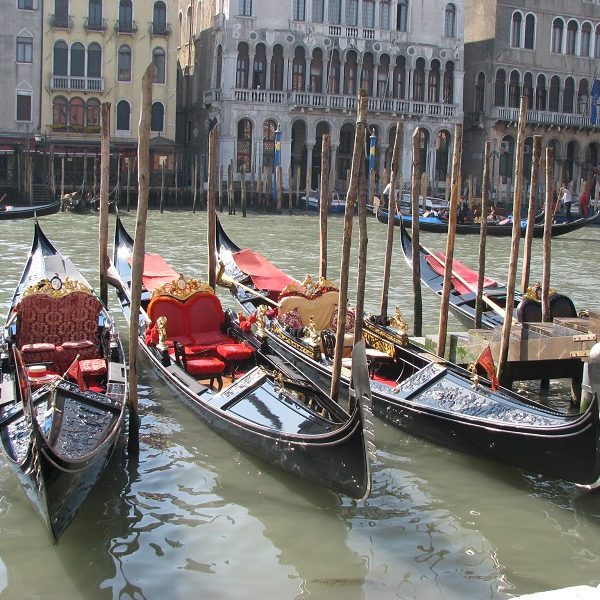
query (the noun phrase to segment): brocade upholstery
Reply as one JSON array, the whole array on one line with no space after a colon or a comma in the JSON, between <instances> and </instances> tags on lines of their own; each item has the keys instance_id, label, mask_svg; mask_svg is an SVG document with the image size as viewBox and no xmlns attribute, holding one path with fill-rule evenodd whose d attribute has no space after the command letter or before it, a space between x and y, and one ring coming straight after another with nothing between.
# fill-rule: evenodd
<instances>
[{"instance_id":1,"label":"brocade upholstery","mask_svg":"<svg viewBox=\"0 0 600 600\"><path fill-rule=\"evenodd\" d=\"M302 328L303 326L301 315L297 309L292 309L282 314L278 314L278 319L283 325L295 330Z\"/></svg>"},{"instance_id":2,"label":"brocade upholstery","mask_svg":"<svg viewBox=\"0 0 600 600\"><path fill-rule=\"evenodd\" d=\"M337 291L328 291L323 294L315 298L308 298L298 295L292 295L284 297L280 301L279 315L280 321L290 311L296 309L300 315L303 326L307 326L310 322L311 315L314 319L314 323L317 331L321 331L328 328L331 322L334 309L337 305L339 295Z\"/></svg>"}]
</instances>

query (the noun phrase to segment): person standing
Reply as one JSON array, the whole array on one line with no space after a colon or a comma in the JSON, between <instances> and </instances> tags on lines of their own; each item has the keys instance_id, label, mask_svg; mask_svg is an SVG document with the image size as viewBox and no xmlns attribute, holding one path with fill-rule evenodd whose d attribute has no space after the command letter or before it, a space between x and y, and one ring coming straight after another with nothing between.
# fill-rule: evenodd
<instances>
[{"instance_id":1,"label":"person standing","mask_svg":"<svg viewBox=\"0 0 600 600\"><path fill-rule=\"evenodd\" d=\"M561 200L565 208L565 217L567 222L572 220L571 210L572 200L572 195L567 185L563 185L562 189L562 193Z\"/></svg>"},{"instance_id":2,"label":"person standing","mask_svg":"<svg viewBox=\"0 0 600 600\"><path fill-rule=\"evenodd\" d=\"M580 216L586 219L589 215L590 199L590 193L585 188L581 194L579 199L580 211Z\"/></svg>"}]
</instances>

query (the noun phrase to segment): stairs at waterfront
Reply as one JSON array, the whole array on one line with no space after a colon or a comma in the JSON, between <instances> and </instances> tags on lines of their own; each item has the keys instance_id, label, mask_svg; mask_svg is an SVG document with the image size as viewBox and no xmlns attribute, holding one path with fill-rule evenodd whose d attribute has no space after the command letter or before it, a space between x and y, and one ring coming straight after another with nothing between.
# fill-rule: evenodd
<instances>
[{"instance_id":1,"label":"stairs at waterfront","mask_svg":"<svg viewBox=\"0 0 600 600\"><path fill-rule=\"evenodd\" d=\"M52 202L51 192L48 186L44 184L33 184L33 204L47 204Z\"/></svg>"}]
</instances>

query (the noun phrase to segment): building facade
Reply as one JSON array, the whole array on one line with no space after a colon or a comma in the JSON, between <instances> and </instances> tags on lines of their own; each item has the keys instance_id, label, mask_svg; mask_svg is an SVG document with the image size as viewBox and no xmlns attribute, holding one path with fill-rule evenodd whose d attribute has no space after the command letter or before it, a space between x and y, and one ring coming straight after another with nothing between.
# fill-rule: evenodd
<instances>
[{"instance_id":1,"label":"building facade","mask_svg":"<svg viewBox=\"0 0 600 600\"><path fill-rule=\"evenodd\" d=\"M216 0L192 5L184 0L180 5L180 17L185 24L188 13L191 20L183 30L180 49L190 48L193 37L194 51L181 51L187 63L180 63L181 125L178 133L196 155L206 158L207 129L216 122L219 129L219 163L226 166L231 159L236 173L244 165L247 172L258 173L273 166L276 130L281 133L281 161L286 185L288 166L294 174L299 167L303 183L307 177L314 189L318 184L321 158L321 138L327 132L331 137L331 168L335 186L343 192L352 156L358 89L367 90L369 129L377 138L376 167L378 173L389 166L397 121L404 121L404 131L401 168L407 179L410 172L412 134L418 127L421 146L421 170L428 173L432 188L443 191L450 168L455 124L463 121L463 3L428 0L289 0L280 4L261 0Z\"/></svg>"},{"instance_id":2,"label":"building facade","mask_svg":"<svg viewBox=\"0 0 600 600\"><path fill-rule=\"evenodd\" d=\"M554 178L557 183L569 183L573 192L580 191L589 166L598 166L600 148L597 127L592 121L592 108L598 100L592 92L595 79L600 77L600 14L596 3L571 0L543 3L533 0L526 0L517 6L504 0L469 0L466 5L465 24L465 145L463 155L463 172L481 176L483 147L486 140L492 140L492 183L501 199L510 197L514 188L513 178L520 96L529 98L524 153L524 167L527 180L530 169L534 134L542 136L542 158L548 145L554 149Z\"/></svg>"}]
</instances>

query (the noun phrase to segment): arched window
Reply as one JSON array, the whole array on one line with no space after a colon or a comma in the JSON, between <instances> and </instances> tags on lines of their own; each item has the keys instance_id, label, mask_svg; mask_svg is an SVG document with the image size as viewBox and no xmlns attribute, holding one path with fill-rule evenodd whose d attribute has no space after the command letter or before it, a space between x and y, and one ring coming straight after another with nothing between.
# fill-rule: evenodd
<instances>
[{"instance_id":1,"label":"arched window","mask_svg":"<svg viewBox=\"0 0 600 600\"><path fill-rule=\"evenodd\" d=\"M393 98L404 99L406 96L406 87L405 83L406 79L406 75L405 56L397 56L393 72Z\"/></svg>"},{"instance_id":2,"label":"arched window","mask_svg":"<svg viewBox=\"0 0 600 600\"><path fill-rule=\"evenodd\" d=\"M73 127L83 127L85 122L85 103L83 99L79 97L75 97L70 100L69 105L69 124Z\"/></svg>"},{"instance_id":3,"label":"arched window","mask_svg":"<svg viewBox=\"0 0 600 600\"><path fill-rule=\"evenodd\" d=\"M100 109L101 105L99 100L95 98L92 98L87 101L86 106L86 126L91 127L100 127Z\"/></svg>"},{"instance_id":4,"label":"arched window","mask_svg":"<svg viewBox=\"0 0 600 600\"><path fill-rule=\"evenodd\" d=\"M499 163L499 175L504 178L505 183L507 178L512 178L514 154L514 140L512 136L504 136L501 142L501 147Z\"/></svg>"},{"instance_id":5,"label":"arched window","mask_svg":"<svg viewBox=\"0 0 600 600\"><path fill-rule=\"evenodd\" d=\"M237 131L237 170L239 171L244 164L246 172L250 172L251 167L252 135L252 122L248 119L242 119L238 122Z\"/></svg>"},{"instance_id":6,"label":"arched window","mask_svg":"<svg viewBox=\"0 0 600 600\"><path fill-rule=\"evenodd\" d=\"M450 134L446 131L440 131L437 137L436 150L435 176L437 181L446 181L448 174L449 153L450 143Z\"/></svg>"},{"instance_id":7,"label":"arched window","mask_svg":"<svg viewBox=\"0 0 600 600\"><path fill-rule=\"evenodd\" d=\"M563 32L564 26L562 19L556 18L553 23L552 28L552 39L551 48L552 52L557 53L561 53L562 51Z\"/></svg>"},{"instance_id":8,"label":"arched window","mask_svg":"<svg viewBox=\"0 0 600 600\"><path fill-rule=\"evenodd\" d=\"M310 65L310 92L321 94L323 91L322 87L323 85L323 65L322 52L320 48L314 48L312 58Z\"/></svg>"},{"instance_id":9,"label":"arched window","mask_svg":"<svg viewBox=\"0 0 600 600\"><path fill-rule=\"evenodd\" d=\"M248 45L245 41L238 44L238 53L236 67L236 87L239 89L246 89L248 86L248 78L249 64Z\"/></svg>"},{"instance_id":10,"label":"arched window","mask_svg":"<svg viewBox=\"0 0 600 600\"><path fill-rule=\"evenodd\" d=\"M351 50L346 56L344 71L344 86L343 93L346 95L350 95L354 96L356 93L356 81L357 59L357 53Z\"/></svg>"},{"instance_id":11,"label":"arched window","mask_svg":"<svg viewBox=\"0 0 600 600\"><path fill-rule=\"evenodd\" d=\"M118 81L129 82L131 81L131 72L132 58L131 51L130 47L126 45L119 46L118 55Z\"/></svg>"},{"instance_id":12,"label":"arched window","mask_svg":"<svg viewBox=\"0 0 600 600\"><path fill-rule=\"evenodd\" d=\"M514 47L521 47L522 16L521 12L515 12L512 17L511 36L511 45Z\"/></svg>"},{"instance_id":13,"label":"arched window","mask_svg":"<svg viewBox=\"0 0 600 600\"><path fill-rule=\"evenodd\" d=\"M68 123L68 103L67 99L61 96L58 96L53 99L53 125L66 126Z\"/></svg>"},{"instance_id":14,"label":"arched window","mask_svg":"<svg viewBox=\"0 0 600 600\"><path fill-rule=\"evenodd\" d=\"M306 68L305 51L303 47L296 47L292 67L292 91L305 91L305 70Z\"/></svg>"},{"instance_id":15,"label":"arched window","mask_svg":"<svg viewBox=\"0 0 600 600\"><path fill-rule=\"evenodd\" d=\"M549 98L549 111L554 112L559 112L560 86L560 78L555 74L551 79L550 83Z\"/></svg>"},{"instance_id":16,"label":"arched window","mask_svg":"<svg viewBox=\"0 0 600 600\"><path fill-rule=\"evenodd\" d=\"M546 94L547 96L546 87L546 79L544 75L540 74L537 79L536 88L536 110L546 111L547 101Z\"/></svg>"},{"instance_id":17,"label":"arched window","mask_svg":"<svg viewBox=\"0 0 600 600\"><path fill-rule=\"evenodd\" d=\"M375 0L363 0L362 6L363 26L367 28L375 28Z\"/></svg>"},{"instance_id":18,"label":"arched window","mask_svg":"<svg viewBox=\"0 0 600 600\"><path fill-rule=\"evenodd\" d=\"M102 5L102 0L89 0L88 11L88 28L93 29L101 29L103 24Z\"/></svg>"},{"instance_id":19,"label":"arched window","mask_svg":"<svg viewBox=\"0 0 600 600\"><path fill-rule=\"evenodd\" d=\"M389 96L388 82L390 61L390 57L386 54L382 54L380 57L378 66L377 71L377 88L376 93L379 98L381 98Z\"/></svg>"},{"instance_id":20,"label":"arched window","mask_svg":"<svg viewBox=\"0 0 600 600\"><path fill-rule=\"evenodd\" d=\"M330 62L329 66L328 87L327 92L330 94L339 94L340 82L341 61L338 50L334 49L331 54Z\"/></svg>"},{"instance_id":21,"label":"arched window","mask_svg":"<svg viewBox=\"0 0 600 600\"><path fill-rule=\"evenodd\" d=\"M252 89L266 89L266 56L265 45L261 43L256 46L253 70Z\"/></svg>"},{"instance_id":22,"label":"arched window","mask_svg":"<svg viewBox=\"0 0 600 600\"><path fill-rule=\"evenodd\" d=\"M154 49L152 55L152 60L155 66L155 72L154 83L164 84L166 80L166 75L165 52L161 47Z\"/></svg>"},{"instance_id":23,"label":"arched window","mask_svg":"<svg viewBox=\"0 0 600 600\"><path fill-rule=\"evenodd\" d=\"M164 131L164 105L160 102L153 102L151 110L151 132L160 132Z\"/></svg>"},{"instance_id":24,"label":"arched window","mask_svg":"<svg viewBox=\"0 0 600 600\"><path fill-rule=\"evenodd\" d=\"M435 103L439 102L440 96L440 62L436 59L431 62L428 79L428 102L432 102Z\"/></svg>"},{"instance_id":25,"label":"arched window","mask_svg":"<svg viewBox=\"0 0 600 600\"><path fill-rule=\"evenodd\" d=\"M588 80L584 78L580 80L578 89L577 102L577 114L587 114L588 110L589 94L589 87Z\"/></svg>"},{"instance_id":26,"label":"arched window","mask_svg":"<svg viewBox=\"0 0 600 600\"><path fill-rule=\"evenodd\" d=\"M520 90L520 76L518 71L514 70L510 73L509 92L509 106L513 108L519 108Z\"/></svg>"},{"instance_id":27,"label":"arched window","mask_svg":"<svg viewBox=\"0 0 600 600\"><path fill-rule=\"evenodd\" d=\"M396 30L404 32L408 31L408 0L399 0L397 7L396 24Z\"/></svg>"},{"instance_id":28,"label":"arched window","mask_svg":"<svg viewBox=\"0 0 600 600\"><path fill-rule=\"evenodd\" d=\"M424 97L425 63L424 59L421 57L417 59L415 68L413 74L413 91L412 93L413 97L412 99L416 101L424 101Z\"/></svg>"},{"instance_id":29,"label":"arched window","mask_svg":"<svg viewBox=\"0 0 600 600\"><path fill-rule=\"evenodd\" d=\"M328 19L329 23L333 25L337 25L341 24L341 0L329 0L328 5Z\"/></svg>"},{"instance_id":30,"label":"arched window","mask_svg":"<svg viewBox=\"0 0 600 600\"><path fill-rule=\"evenodd\" d=\"M263 144L262 163L263 167L274 167L275 137L275 132L277 128L277 124L274 120L270 119L264 122L263 127Z\"/></svg>"},{"instance_id":31,"label":"arched window","mask_svg":"<svg viewBox=\"0 0 600 600\"><path fill-rule=\"evenodd\" d=\"M582 25L581 30L581 47L580 52L581 56L588 57L590 56L591 44L591 34L592 28L591 23L587 22Z\"/></svg>"},{"instance_id":32,"label":"arched window","mask_svg":"<svg viewBox=\"0 0 600 600\"><path fill-rule=\"evenodd\" d=\"M446 6L445 11L445 24L444 29L446 37L456 37L456 8L454 4L451 3Z\"/></svg>"},{"instance_id":33,"label":"arched window","mask_svg":"<svg viewBox=\"0 0 600 600\"><path fill-rule=\"evenodd\" d=\"M445 68L443 86L443 102L447 104L453 104L454 102L453 98L454 90L454 61L448 61Z\"/></svg>"},{"instance_id":34,"label":"arched window","mask_svg":"<svg viewBox=\"0 0 600 600\"><path fill-rule=\"evenodd\" d=\"M119 21L118 26L121 31L133 31L132 6L132 0L119 0Z\"/></svg>"},{"instance_id":35,"label":"arched window","mask_svg":"<svg viewBox=\"0 0 600 600\"><path fill-rule=\"evenodd\" d=\"M477 112L483 112L484 108L485 94L485 76L483 72L480 72L477 77L475 88L475 93L474 110Z\"/></svg>"},{"instance_id":36,"label":"arched window","mask_svg":"<svg viewBox=\"0 0 600 600\"><path fill-rule=\"evenodd\" d=\"M116 110L116 130L121 131L130 131L130 114L131 110L128 101L122 100L117 103Z\"/></svg>"},{"instance_id":37,"label":"arched window","mask_svg":"<svg viewBox=\"0 0 600 600\"><path fill-rule=\"evenodd\" d=\"M221 45L219 45L217 49L216 72L216 78L215 85L216 89L220 89L222 84L222 62L223 54Z\"/></svg>"},{"instance_id":38,"label":"arched window","mask_svg":"<svg viewBox=\"0 0 600 600\"><path fill-rule=\"evenodd\" d=\"M102 52L101 46L98 43L94 42L89 45L88 49L87 68L87 77L97 78L101 78Z\"/></svg>"},{"instance_id":39,"label":"arched window","mask_svg":"<svg viewBox=\"0 0 600 600\"><path fill-rule=\"evenodd\" d=\"M85 77L85 46L80 42L76 42L71 45L70 56L70 77Z\"/></svg>"},{"instance_id":40,"label":"arched window","mask_svg":"<svg viewBox=\"0 0 600 600\"><path fill-rule=\"evenodd\" d=\"M155 34L163 34L167 32L166 11L166 5L162 0L158 0L160 1L155 2L153 8L153 30Z\"/></svg>"},{"instance_id":41,"label":"arched window","mask_svg":"<svg viewBox=\"0 0 600 600\"><path fill-rule=\"evenodd\" d=\"M506 73L503 69L499 69L496 74L495 84L494 89L494 105L500 107L505 106L506 100Z\"/></svg>"},{"instance_id":42,"label":"arched window","mask_svg":"<svg viewBox=\"0 0 600 600\"><path fill-rule=\"evenodd\" d=\"M53 74L56 76L68 76L68 45L63 41L58 41L54 44L53 59Z\"/></svg>"},{"instance_id":43,"label":"arched window","mask_svg":"<svg viewBox=\"0 0 600 600\"><path fill-rule=\"evenodd\" d=\"M271 61L271 73L270 90L283 90L283 70L284 66L283 49L281 45L278 44L273 47L273 55Z\"/></svg>"},{"instance_id":44,"label":"arched window","mask_svg":"<svg viewBox=\"0 0 600 600\"><path fill-rule=\"evenodd\" d=\"M534 98L533 91L533 79L531 73L525 73L523 80L523 87L522 94L527 97L528 101L527 105L529 109L532 109L534 105L533 102Z\"/></svg>"},{"instance_id":45,"label":"arched window","mask_svg":"<svg viewBox=\"0 0 600 600\"><path fill-rule=\"evenodd\" d=\"M532 14L527 14L525 21L525 27L524 48L533 50L535 47L535 16Z\"/></svg>"},{"instance_id":46,"label":"arched window","mask_svg":"<svg viewBox=\"0 0 600 600\"><path fill-rule=\"evenodd\" d=\"M576 51L576 43L578 28L578 23L574 20L570 20L567 27L566 53L570 55L575 55Z\"/></svg>"},{"instance_id":47,"label":"arched window","mask_svg":"<svg viewBox=\"0 0 600 600\"><path fill-rule=\"evenodd\" d=\"M564 89L563 94L563 113L574 113L574 81L572 77L568 77L565 81Z\"/></svg>"},{"instance_id":48,"label":"arched window","mask_svg":"<svg viewBox=\"0 0 600 600\"><path fill-rule=\"evenodd\" d=\"M368 96L371 96L373 92L374 68L374 61L373 56L370 52L366 52L363 56L362 68L361 75L361 82L360 87L366 90Z\"/></svg>"}]
</instances>

